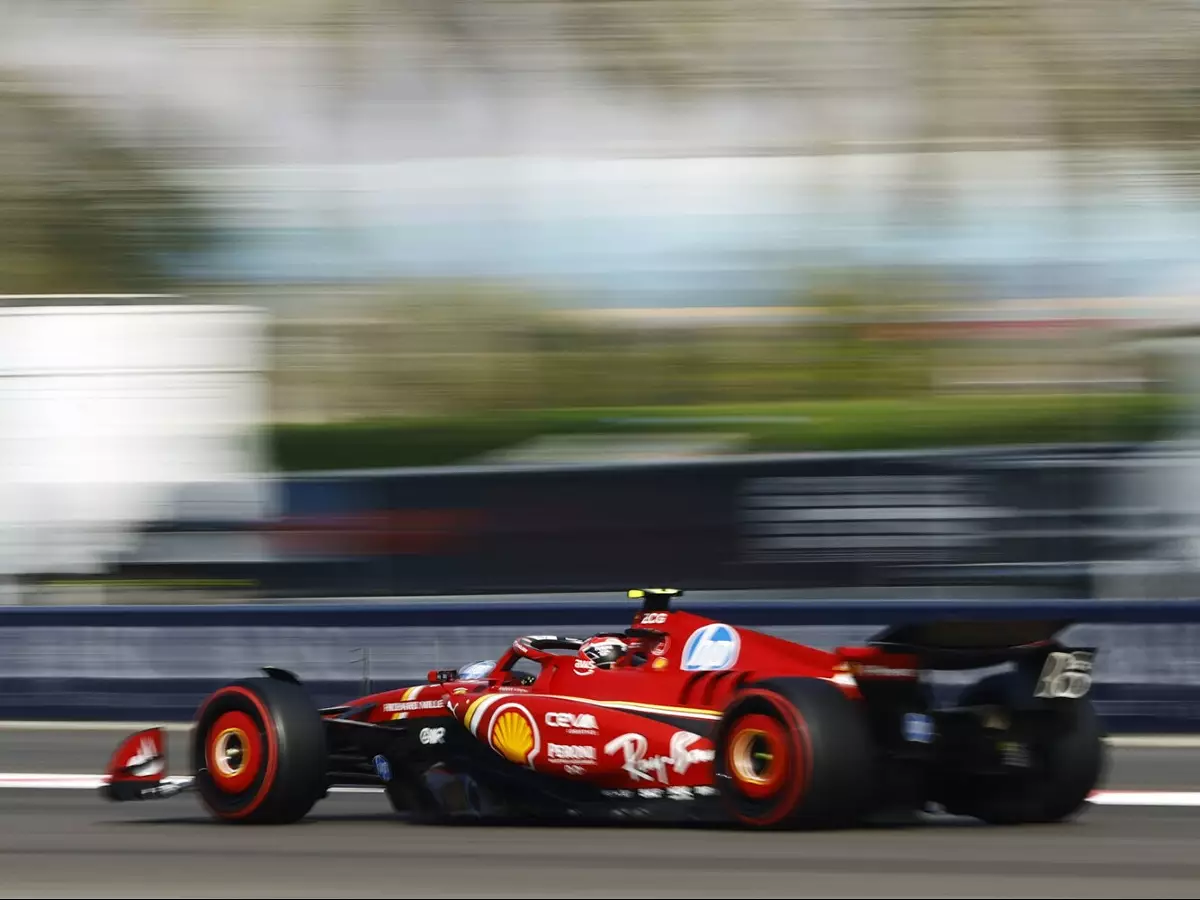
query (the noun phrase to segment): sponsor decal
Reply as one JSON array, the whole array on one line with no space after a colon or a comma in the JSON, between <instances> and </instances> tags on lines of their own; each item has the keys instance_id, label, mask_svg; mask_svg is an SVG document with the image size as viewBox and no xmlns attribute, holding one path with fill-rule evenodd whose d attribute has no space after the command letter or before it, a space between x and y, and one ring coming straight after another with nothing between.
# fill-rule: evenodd
<instances>
[{"instance_id":1,"label":"sponsor decal","mask_svg":"<svg viewBox=\"0 0 1200 900\"><path fill-rule=\"evenodd\" d=\"M595 763L597 759L597 751L595 747L580 745L569 745L550 743L547 746L547 756L550 761L556 761L576 763Z\"/></svg>"},{"instance_id":2,"label":"sponsor decal","mask_svg":"<svg viewBox=\"0 0 1200 900\"><path fill-rule=\"evenodd\" d=\"M934 727L933 720L928 715L910 712L904 715L902 728L905 741L920 743L928 743L932 741L934 736Z\"/></svg>"},{"instance_id":3,"label":"sponsor decal","mask_svg":"<svg viewBox=\"0 0 1200 900\"><path fill-rule=\"evenodd\" d=\"M380 778L385 782L389 782L392 777L390 765L385 757L381 755L376 755L372 761L376 771Z\"/></svg>"},{"instance_id":4,"label":"sponsor decal","mask_svg":"<svg viewBox=\"0 0 1200 900\"><path fill-rule=\"evenodd\" d=\"M588 713L576 714L568 712L547 712L543 721L550 727L562 728L573 734L593 734L598 732L598 723L594 715Z\"/></svg>"},{"instance_id":5,"label":"sponsor decal","mask_svg":"<svg viewBox=\"0 0 1200 900\"><path fill-rule=\"evenodd\" d=\"M446 704L444 697L439 699L388 703L384 704L383 708L385 712L409 712L417 710L429 710L443 708Z\"/></svg>"},{"instance_id":6,"label":"sponsor decal","mask_svg":"<svg viewBox=\"0 0 1200 900\"><path fill-rule=\"evenodd\" d=\"M734 627L721 623L713 623L693 632L684 646L681 668L686 671L714 671L728 669L736 663L740 650L740 638Z\"/></svg>"},{"instance_id":7,"label":"sponsor decal","mask_svg":"<svg viewBox=\"0 0 1200 900\"><path fill-rule=\"evenodd\" d=\"M607 789L602 791L602 796L614 799L631 799L636 798L649 799L691 800L701 797L709 797L716 796L718 792L716 788L709 786L688 787L684 786L673 786L665 789L655 788L642 788L635 791L627 789Z\"/></svg>"},{"instance_id":8,"label":"sponsor decal","mask_svg":"<svg viewBox=\"0 0 1200 900\"><path fill-rule=\"evenodd\" d=\"M1050 652L1040 674L1034 696L1041 698L1080 699L1090 691L1094 654L1090 651L1081 650L1072 652Z\"/></svg>"},{"instance_id":9,"label":"sponsor decal","mask_svg":"<svg viewBox=\"0 0 1200 900\"><path fill-rule=\"evenodd\" d=\"M426 745L440 744L444 743L445 731L445 727L436 727L432 728L425 728L421 729L419 736L421 744Z\"/></svg>"},{"instance_id":10,"label":"sponsor decal","mask_svg":"<svg viewBox=\"0 0 1200 900\"><path fill-rule=\"evenodd\" d=\"M435 709L444 704L444 697L426 701L419 701L418 697L428 685L417 685L404 690L399 701L384 704L383 709L385 713L392 713L391 720L405 719L410 712L422 709ZM426 706L421 703L433 704Z\"/></svg>"},{"instance_id":11,"label":"sponsor decal","mask_svg":"<svg viewBox=\"0 0 1200 900\"><path fill-rule=\"evenodd\" d=\"M666 623L668 616L667 612L651 612L643 615L641 619L641 625L647 625L662 624Z\"/></svg>"},{"instance_id":12,"label":"sponsor decal","mask_svg":"<svg viewBox=\"0 0 1200 900\"><path fill-rule=\"evenodd\" d=\"M150 735L142 737L136 750L124 764L125 774L138 778L153 777L162 773L165 768L165 759L158 746L156 739Z\"/></svg>"},{"instance_id":13,"label":"sponsor decal","mask_svg":"<svg viewBox=\"0 0 1200 900\"><path fill-rule=\"evenodd\" d=\"M581 658L577 658L574 663L574 671L576 675L583 676L589 676L593 674L595 670L595 665L589 661Z\"/></svg>"},{"instance_id":14,"label":"sponsor decal","mask_svg":"<svg viewBox=\"0 0 1200 900\"><path fill-rule=\"evenodd\" d=\"M646 757L649 743L645 736L637 733L627 733L619 736L606 744L605 753L611 755L619 753L623 755L622 767L633 780L657 780L664 785L669 784L671 772L682 775L694 764L714 761L715 755L714 750L692 749L693 745L701 740L700 736L690 732L679 731L672 735L668 756Z\"/></svg>"},{"instance_id":15,"label":"sponsor decal","mask_svg":"<svg viewBox=\"0 0 1200 900\"><path fill-rule=\"evenodd\" d=\"M540 736L534 719L522 705L515 703L506 703L498 708L493 718L489 735L489 745L496 751L510 761L519 765L530 765L540 749Z\"/></svg>"},{"instance_id":16,"label":"sponsor decal","mask_svg":"<svg viewBox=\"0 0 1200 900\"><path fill-rule=\"evenodd\" d=\"M668 659L660 657L655 659L652 665L652 669L657 670L665 669L669 664Z\"/></svg>"}]
</instances>

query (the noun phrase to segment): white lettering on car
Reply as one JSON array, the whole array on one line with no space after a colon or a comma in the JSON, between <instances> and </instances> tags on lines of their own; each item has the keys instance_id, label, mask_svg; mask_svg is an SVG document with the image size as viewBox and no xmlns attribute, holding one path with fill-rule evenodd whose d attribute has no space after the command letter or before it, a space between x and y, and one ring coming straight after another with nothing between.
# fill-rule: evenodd
<instances>
[{"instance_id":1,"label":"white lettering on car","mask_svg":"<svg viewBox=\"0 0 1200 900\"><path fill-rule=\"evenodd\" d=\"M549 726L567 729L572 733L590 733L598 731L598 723L594 715L587 713L577 714L566 712L547 712L543 721Z\"/></svg>"},{"instance_id":2,"label":"white lettering on car","mask_svg":"<svg viewBox=\"0 0 1200 900\"><path fill-rule=\"evenodd\" d=\"M595 762L597 758L596 748L588 746L550 743L548 747L548 758L552 761L566 761L575 763L586 762Z\"/></svg>"},{"instance_id":3,"label":"white lettering on car","mask_svg":"<svg viewBox=\"0 0 1200 900\"><path fill-rule=\"evenodd\" d=\"M663 784L669 784L671 771L682 776L692 764L714 761L715 755L713 750L692 749L692 745L702 739L694 733L679 731L671 737L669 755L646 758L649 742L645 736L637 733L626 733L610 741L605 747L606 754L623 753L622 768L635 780L657 780Z\"/></svg>"},{"instance_id":4,"label":"white lettering on car","mask_svg":"<svg viewBox=\"0 0 1200 900\"><path fill-rule=\"evenodd\" d=\"M444 726L434 728L423 728L420 733L419 738L421 743L427 745L436 744L440 744L444 742L445 730Z\"/></svg>"}]
</instances>

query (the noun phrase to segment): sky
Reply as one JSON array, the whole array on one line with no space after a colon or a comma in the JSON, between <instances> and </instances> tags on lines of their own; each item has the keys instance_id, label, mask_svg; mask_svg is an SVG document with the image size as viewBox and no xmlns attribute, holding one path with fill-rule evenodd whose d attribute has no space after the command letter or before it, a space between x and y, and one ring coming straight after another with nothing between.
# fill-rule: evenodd
<instances>
[{"instance_id":1,"label":"sky","mask_svg":"<svg viewBox=\"0 0 1200 900\"><path fill-rule=\"evenodd\" d=\"M1 0L0 60L81 101L114 130L172 142L183 170L215 203L231 241L201 269L210 278L281 280L451 276L530 279L595 305L700 305L771 301L796 283L797 271L813 265L945 265L986 279L985 293L1174 293L1199 290L1191 257L1200 242L1200 217L1147 177L1144 161L1129 157L1114 164L1114 175L1088 192L1090 208L1065 216L1051 151L1017 142L1003 149L931 157L940 172L955 172L958 180L942 197L938 218L919 220L899 210L899 192L916 159L886 146L901 110L865 95L853 104L855 148L831 157L806 157L796 148L819 136L813 123L783 101L707 103L667 108L639 94L606 91L570 70L498 84L451 67L429 65L430 51L396 36L376 36L368 48L369 71L350 96L335 92L311 46L291 35L168 29L162 22L129 14L138 4Z\"/></svg>"}]
</instances>

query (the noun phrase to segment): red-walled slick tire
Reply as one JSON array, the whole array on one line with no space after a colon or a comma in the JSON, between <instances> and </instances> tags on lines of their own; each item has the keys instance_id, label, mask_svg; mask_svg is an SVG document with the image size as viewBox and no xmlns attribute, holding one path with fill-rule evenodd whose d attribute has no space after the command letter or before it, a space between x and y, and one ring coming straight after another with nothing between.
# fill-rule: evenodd
<instances>
[{"instance_id":1,"label":"red-walled slick tire","mask_svg":"<svg viewBox=\"0 0 1200 900\"><path fill-rule=\"evenodd\" d=\"M211 694L198 710L192 740L192 758L197 792L205 808L218 820L250 824L287 824L303 818L326 792L327 750L324 726L318 710L301 685L268 678L254 678L228 684Z\"/></svg>"},{"instance_id":2,"label":"red-walled slick tire","mask_svg":"<svg viewBox=\"0 0 1200 900\"><path fill-rule=\"evenodd\" d=\"M726 708L714 736L716 780L722 801L733 821L749 827L769 829L793 828L816 829L852 826L861 819L874 797L876 778L871 735L861 707L828 681L802 678L785 678L758 682L739 692Z\"/></svg>"}]
</instances>

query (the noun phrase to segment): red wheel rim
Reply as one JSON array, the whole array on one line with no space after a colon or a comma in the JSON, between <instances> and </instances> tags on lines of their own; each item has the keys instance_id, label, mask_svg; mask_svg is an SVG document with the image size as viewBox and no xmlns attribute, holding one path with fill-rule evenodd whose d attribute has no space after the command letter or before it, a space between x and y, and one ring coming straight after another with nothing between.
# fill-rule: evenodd
<instances>
[{"instance_id":1,"label":"red wheel rim","mask_svg":"<svg viewBox=\"0 0 1200 900\"><path fill-rule=\"evenodd\" d=\"M206 742L206 766L216 787L225 793L236 794L244 791L251 786L262 765L262 743L258 727L249 715L240 711L229 711L220 716L209 730Z\"/></svg>"},{"instance_id":2,"label":"red wheel rim","mask_svg":"<svg viewBox=\"0 0 1200 900\"><path fill-rule=\"evenodd\" d=\"M789 756L789 743L783 725L775 718L760 714L752 714L739 719L734 726L726 744L726 769L739 791L746 796L755 799L765 799L775 794L785 783L794 765Z\"/></svg>"}]
</instances>

